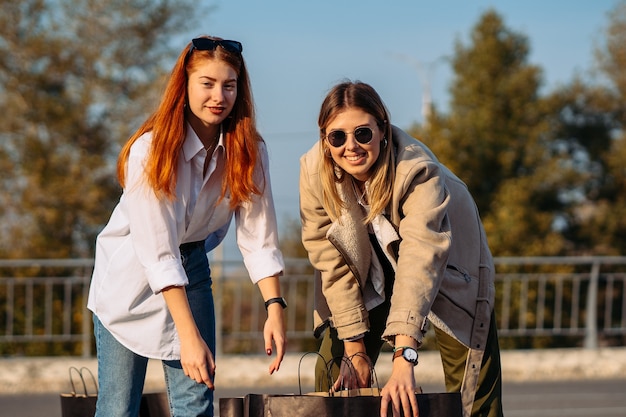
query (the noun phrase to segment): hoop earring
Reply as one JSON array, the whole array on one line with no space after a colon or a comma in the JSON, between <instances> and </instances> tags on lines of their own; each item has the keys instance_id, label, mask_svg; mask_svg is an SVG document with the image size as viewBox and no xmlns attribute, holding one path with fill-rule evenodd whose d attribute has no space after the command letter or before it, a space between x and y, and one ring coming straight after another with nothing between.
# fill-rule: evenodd
<instances>
[{"instance_id":1,"label":"hoop earring","mask_svg":"<svg viewBox=\"0 0 626 417\"><path fill-rule=\"evenodd\" d=\"M386 137L383 137L382 143L382 147L384 148L386 147L388 142Z\"/></svg>"}]
</instances>

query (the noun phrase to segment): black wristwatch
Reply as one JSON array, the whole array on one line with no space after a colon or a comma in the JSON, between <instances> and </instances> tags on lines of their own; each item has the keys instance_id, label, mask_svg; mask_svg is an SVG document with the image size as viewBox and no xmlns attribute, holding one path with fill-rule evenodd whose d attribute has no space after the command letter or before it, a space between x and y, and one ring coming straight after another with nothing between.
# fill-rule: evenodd
<instances>
[{"instance_id":1,"label":"black wristwatch","mask_svg":"<svg viewBox=\"0 0 626 417\"><path fill-rule=\"evenodd\" d=\"M418 354L416 350L411 347L404 346L395 348L393 356L392 361L401 356L408 362L412 363L414 367L418 364Z\"/></svg>"},{"instance_id":2,"label":"black wristwatch","mask_svg":"<svg viewBox=\"0 0 626 417\"><path fill-rule=\"evenodd\" d=\"M280 304L281 305L283 309L287 308L287 304L284 298L282 297L275 297L277 298L272 298L265 301L265 306L266 310L268 309L269 305L276 303Z\"/></svg>"}]
</instances>

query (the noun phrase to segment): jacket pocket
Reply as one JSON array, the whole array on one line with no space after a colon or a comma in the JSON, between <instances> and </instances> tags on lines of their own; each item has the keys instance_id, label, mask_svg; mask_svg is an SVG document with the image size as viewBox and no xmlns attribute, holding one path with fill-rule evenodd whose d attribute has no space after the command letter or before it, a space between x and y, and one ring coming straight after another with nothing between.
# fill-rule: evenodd
<instances>
[{"instance_id":1,"label":"jacket pocket","mask_svg":"<svg viewBox=\"0 0 626 417\"><path fill-rule=\"evenodd\" d=\"M479 282L478 278L471 275L468 271L461 267L456 265L448 264L446 270L443 281L440 288L440 293L456 306L464 310L469 316L474 317L479 288Z\"/></svg>"}]
</instances>

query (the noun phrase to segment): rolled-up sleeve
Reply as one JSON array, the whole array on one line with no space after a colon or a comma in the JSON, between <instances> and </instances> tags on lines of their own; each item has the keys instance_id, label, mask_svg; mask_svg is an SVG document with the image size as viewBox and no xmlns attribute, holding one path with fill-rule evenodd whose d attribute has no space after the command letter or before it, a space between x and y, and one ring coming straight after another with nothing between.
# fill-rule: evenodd
<instances>
[{"instance_id":1,"label":"rolled-up sleeve","mask_svg":"<svg viewBox=\"0 0 626 417\"><path fill-rule=\"evenodd\" d=\"M158 293L165 288L171 286L184 286L189 283L181 262L178 241L175 201L167 198L159 198L146 182L144 172L144 162L148 149L148 143L138 140L131 150L127 166L126 184L123 198L123 202L130 230L133 247L139 261L145 270L149 286L154 293Z\"/></svg>"},{"instance_id":2,"label":"rolled-up sleeve","mask_svg":"<svg viewBox=\"0 0 626 417\"><path fill-rule=\"evenodd\" d=\"M262 195L253 195L251 201L242 204L235 213L237 242L242 255L245 266L253 283L270 276L282 275L284 268L284 259L279 248L278 229L272 193L269 169L269 161L266 146L261 145L259 163L255 172L255 179L262 190Z\"/></svg>"},{"instance_id":3,"label":"rolled-up sleeve","mask_svg":"<svg viewBox=\"0 0 626 417\"><path fill-rule=\"evenodd\" d=\"M443 278L451 243L450 227L447 210L450 199L439 164L433 161L424 160L412 163L409 172L405 173L403 169L398 169L396 181L396 193L402 196L400 206L395 211L403 214L399 227L399 233L402 238L399 249L398 263L390 309L383 338L392 342L395 335L402 334L411 336L421 343L424 322L438 293Z\"/></svg>"},{"instance_id":4,"label":"rolled-up sleeve","mask_svg":"<svg viewBox=\"0 0 626 417\"><path fill-rule=\"evenodd\" d=\"M316 276L316 285L319 289L319 298L316 302L316 309L322 321L329 319L332 326L337 330L339 339L347 339L364 333L369 330L369 314L365 307L359 283L339 249L329 240L328 235L333 223L321 200L322 196L321 184L316 166L317 162L314 155L319 151L316 147L300 159L300 212L302 227L302 242L308 253L309 259L314 268L319 272Z\"/></svg>"}]
</instances>

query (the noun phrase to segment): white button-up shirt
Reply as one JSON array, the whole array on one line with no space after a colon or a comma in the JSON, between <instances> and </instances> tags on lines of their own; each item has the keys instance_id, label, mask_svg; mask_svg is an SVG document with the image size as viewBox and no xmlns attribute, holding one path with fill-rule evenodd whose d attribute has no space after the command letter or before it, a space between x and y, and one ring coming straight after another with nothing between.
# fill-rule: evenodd
<instances>
[{"instance_id":1,"label":"white button-up shirt","mask_svg":"<svg viewBox=\"0 0 626 417\"><path fill-rule=\"evenodd\" d=\"M207 151L189 124L178 164L177 172L176 199L158 198L145 179L144 165L150 149L151 133L144 134L132 145L127 166L126 183L121 198L108 223L97 237L95 262L87 306L118 341L132 351L145 357L161 359L178 359L180 355L180 342L161 290L170 286L183 286L189 283L181 261L179 247L182 243L205 240L209 235L223 238L234 212L229 208L229 193L218 205L225 163L223 138L221 137L208 165L207 173L202 175ZM262 143L255 176L263 194L253 196L251 201L243 204L234 211L235 215L237 242L253 284L263 278L283 273L284 262L278 246L277 224L270 183L267 149Z\"/></svg>"}]
</instances>

